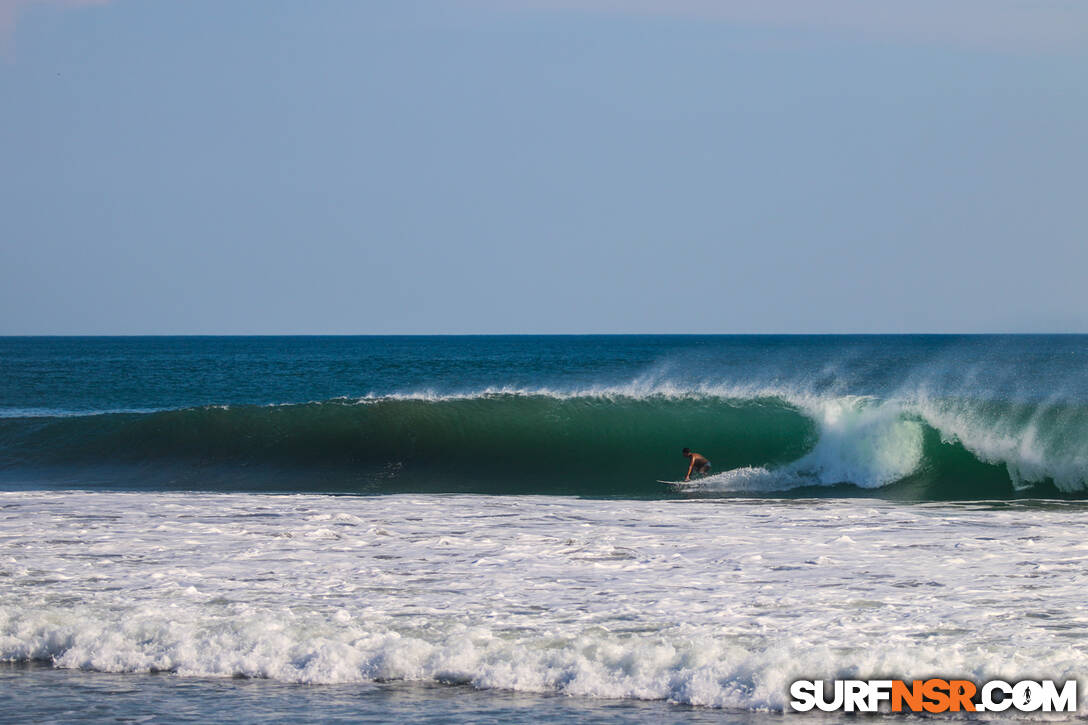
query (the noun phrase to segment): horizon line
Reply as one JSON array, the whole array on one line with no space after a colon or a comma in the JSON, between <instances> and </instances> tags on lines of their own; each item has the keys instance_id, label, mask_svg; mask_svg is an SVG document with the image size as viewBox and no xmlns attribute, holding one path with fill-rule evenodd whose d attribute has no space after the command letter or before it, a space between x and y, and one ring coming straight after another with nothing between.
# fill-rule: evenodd
<instances>
[{"instance_id":1,"label":"horizon line","mask_svg":"<svg viewBox=\"0 0 1088 725\"><path fill-rule=\"evenodd\" d=\"M1063 332L1045 331L1030 332L1022 331L990 331L986 332L547 332L452 332L434 333L430 332L374 333L301 333L295 332L273 333L48 333L0 334L0 339L25 338L230 338L339 337L651 337L854 337L929 336L933 337L1036 336L1088 336L1088 331L1067 331Z\"/></svg>"}]
</instances>

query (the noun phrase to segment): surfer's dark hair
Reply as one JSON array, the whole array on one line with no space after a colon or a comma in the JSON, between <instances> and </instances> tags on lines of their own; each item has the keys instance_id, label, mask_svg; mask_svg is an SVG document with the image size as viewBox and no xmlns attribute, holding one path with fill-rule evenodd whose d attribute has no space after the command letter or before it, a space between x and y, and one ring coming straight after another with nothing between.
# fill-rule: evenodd
<instances>
[{"instance_id":1,"label":"surfer's dark hair","mask_svg":"<svg viewBox=\"0 0 1088 725\"><path fill-rule=\"evenodd\" d=\"M682 455L687 455L690 453L690 449L686 447L682 449Z\"/></svg>"}]
</instances>

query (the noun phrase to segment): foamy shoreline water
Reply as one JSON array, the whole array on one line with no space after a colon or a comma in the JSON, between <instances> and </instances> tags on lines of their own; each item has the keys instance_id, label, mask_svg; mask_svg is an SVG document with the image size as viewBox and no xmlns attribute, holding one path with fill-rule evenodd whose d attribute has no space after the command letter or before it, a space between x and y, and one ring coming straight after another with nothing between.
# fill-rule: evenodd
<instances>
[{"instance_id":1,"label":"foamy shoreline water","mask_svg":"<svg viewBox=\"0 0 1088 725\"><path fill-rule=\"evenodd\" d=\"M743 710L783 710L790 681L799 678L955 675L972 679L1081 678L1088 669L1083 594L1088 547L1083 505L1070 503L905 505L856 499L685 501L587 500L555 497L424 495L345 497L302 495L107 493L75 492L0 492L0 659L106 672L170 671L186 677L245 676L308 684L396 680L464 684L481 689L651 700Z\"/></svg>"}]
</instances>

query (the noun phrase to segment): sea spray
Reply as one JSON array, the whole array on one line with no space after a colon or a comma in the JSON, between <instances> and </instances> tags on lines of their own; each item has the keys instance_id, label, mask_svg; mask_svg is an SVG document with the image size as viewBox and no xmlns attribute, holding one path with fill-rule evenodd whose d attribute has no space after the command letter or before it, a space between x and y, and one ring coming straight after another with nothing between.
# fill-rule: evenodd
<instances>
[{"instance_id":1,"label":"sea spray","mask_svg":"<svg viewBox=\"0 0 1088 725\"><path fill-rule=\"evenodd\" d=\"M576 391L486 391L476 394L438 395L431 392L270 406L211 406L144 413L113 413L78 416L8 418L0 420L0 470L9 478L96 466L106 480L215 489L246 488L251 475L259 472L258 489L361 492L429 491L652 496L662 493L657 480L678 480L685 469L679 448L696 445L721 471L688 490L711 492L770 492L844 485L871 490L925 483L909 490L921 498L1001 498L1040 484L1073 495L1085 494L1088 466L1088 407L1070 404L978 401L972 399L908 397L896 399L766 389L712 388L706 385L687 390L671 386L634 393L628 389Z\"/></svg>"}]
</instances>

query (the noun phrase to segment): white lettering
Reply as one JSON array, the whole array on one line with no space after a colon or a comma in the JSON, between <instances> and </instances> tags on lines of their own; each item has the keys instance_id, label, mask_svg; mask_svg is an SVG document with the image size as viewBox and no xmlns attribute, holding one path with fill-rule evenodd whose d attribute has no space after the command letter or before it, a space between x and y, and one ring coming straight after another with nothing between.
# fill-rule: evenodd
<instances>
[{"instance_id":1,"label":"white lettering","mask_svg":"<svg viewBox=\"0 0 1088 725\"><path fill-rule=\"evenodd\" d=\"M790 705L795 711L806 712L812 709L816 704L816 689L815 685L812 681L802 680L793 682L790 688L790 692L792 699Z\"/></svg>"}]
</instances>

